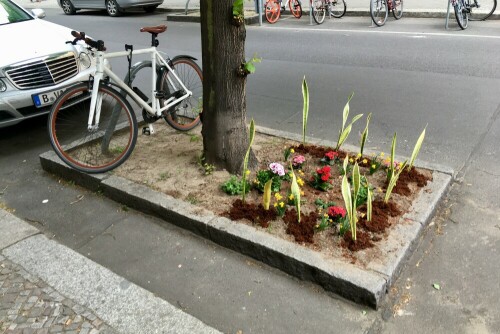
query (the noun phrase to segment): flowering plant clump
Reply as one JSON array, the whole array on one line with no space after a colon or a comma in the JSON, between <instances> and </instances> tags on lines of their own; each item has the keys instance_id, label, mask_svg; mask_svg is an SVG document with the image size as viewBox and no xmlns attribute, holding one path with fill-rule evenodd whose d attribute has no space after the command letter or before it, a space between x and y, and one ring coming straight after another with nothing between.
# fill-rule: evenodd
<instances>
[{"instance_id":1,"label":"flowering plant clump","mask_svg":"<svg viewBox=\"0 0 500 334\"><path fill-rule=\"evenodd\" d=\"M274 198L275 196L275 201L274 206L277 212L278 216L283 216L286 210L286 206L284 200L283 202L283 198L280 193L276 192Z\"/></svg>"},{"instance_id":2,"label":"flowering plant clump","mask_svg":"<svg viewBox=\"0 0 500 334\"><path fill-rule=\"evenodd\" d=\"M305 157L302 155L297 155L293 157L292 161L292 165L294 169L301 169L303 164L305 161Z\"/></svg>"},{"instance_id":3,"label":"flowering plant clump","mask_svg":"<svg viewBox=\"0 0 500 334\"><path fill-rule=\"evenodd\" d=\"M264 192L264 187L267 182L272 179L271 192L280 192L282 180L286 174L283 165L276 163L272 163L269 165L269 169L257 171L255 180L254 181L254 187L258 189L260 192Z\"/></svg>"},{"instance_id":4,"label":"flowering plant clump","mask_svg":"<svg viewBox=\"0 0 500 334\"><path fill-rule=\"evenodd\" d=\"M381 161L381 157L385 156L383 152L378 155L373 154L373 156L371 160L371 163L369 167L369 174L372 175L380 169L382 165Z\"/></svg>"},{"instance_id":5,"label":"flowering plant clump","mask_svg":"<svg viewBox=\"0 0 500 334\"><path fill-rule=\"evenodd\" d=\"M327 213L330 219L332 219L332 221L339 222L343 217L344 219L346 215L346 211L343 207L335 206L330 206L328 209L328 213Z\"/></svg>"},{"instance_id":6,"label":"flowering plant clump","mask_svg":"<svg viewBox=\"0 0 500 334\"><path fill-rule=\"evenodd\" d=\"M334 151L327 151L324 156L321 160L321 162L328 165L332 165L337 162L338 162L339 156L338 152Z\"/></svg>"},{"instance_id":7,"label":"flowering plant clump","mask_svg":"<svg viewBox=\"0 0 500 334\"><path fill-rule=\"evenodd\" d=\"M326 191L332 187L331 180L330 182L331 174L331 167L329 166L325 166L316 170L316 173L314 173L311 179L311 186L319 190Z\"/></svg>"},{"instance_id":8,"label":"flowering plant clump","mask_svg":"<svg viewBox=\"0 0 500 334\"><path fill-rule=\"evenodd\" d=\"M270 170L274 173L273 174L277 175L281 177L285 175L285 171L283 165L282 165L278 163L271 163L269 166Z\"/></svg>"}]
</instances>

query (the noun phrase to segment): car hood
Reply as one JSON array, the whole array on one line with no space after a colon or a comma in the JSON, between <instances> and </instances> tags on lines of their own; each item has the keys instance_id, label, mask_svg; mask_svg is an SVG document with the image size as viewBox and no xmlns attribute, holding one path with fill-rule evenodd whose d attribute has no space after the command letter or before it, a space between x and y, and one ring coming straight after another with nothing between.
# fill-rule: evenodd
<instances>
[{"instance_id":1,"label":"car hood","mask_svg":"<svg viewBox=\"0 0 500 334\"><path fill-rule=\"evenodd\" d=\"M38 19L9 24L0 26L0 41L9 41L2 48L0 55L0 67L19 62L55 53L74 50L71 44L65 44L66 41L72 40L71 29L49 22Z\"/></svg>"}]
</instances>

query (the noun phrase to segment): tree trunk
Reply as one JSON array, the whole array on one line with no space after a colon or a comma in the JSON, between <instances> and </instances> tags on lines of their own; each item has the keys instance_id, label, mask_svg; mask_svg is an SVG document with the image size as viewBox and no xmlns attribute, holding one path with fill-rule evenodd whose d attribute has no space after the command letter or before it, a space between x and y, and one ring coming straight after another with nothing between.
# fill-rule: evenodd
<instances>
[{"instance_id":1,"label":"tree trunk","mask_svg":"<svg viewBox=\"0 0 500 334\"><path fill-rule=\"evenodd\" d=\"M238 75L238 69L245 60L244 43L245 45L246 31L244 25L236 26L232 24L232 4L234 0L200 0L201 24L203 79L203 97L202 130L205 162L227 170L233 174L241 174L244 156L248 148L249 141L246 120L246 112L245 77ZM257 162L255 157L252 153L248 168L256 167Z\"/></svg>"}]
</instances>

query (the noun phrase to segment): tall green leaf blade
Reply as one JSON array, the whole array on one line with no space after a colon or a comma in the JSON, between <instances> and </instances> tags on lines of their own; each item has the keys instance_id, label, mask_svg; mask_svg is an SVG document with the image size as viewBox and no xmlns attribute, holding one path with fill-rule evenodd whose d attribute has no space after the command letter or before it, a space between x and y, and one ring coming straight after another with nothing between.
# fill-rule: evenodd
<instances>
[{"instance_id":1,"label":"tall green leaf blade","mask_svg":"<svg viewBox=\"0 0 500 334\"><path fill-rule=\"evenodd\" d=\"M307 128L307 124L309 108L309 95L308 86L304 75L303 83L302 84L303 104L303 130L302 128L303 136L303 142L305 145L306 132Z\"/></svg>"},{"instance_id":2,"label":"tall green leaf blade","mask_svg":"<svg viewBox=\"0 0 500 334\"><path fill-rule=\"evenodd\" d=\"M292 175L291 192L294 196L295 205L297 210L298 220L299 224L300 222L300 189L298 185L296 177L292 167L291 165L290 168Z\"/></svg>"},{"instance_id":3,"label":"tall green leaf blade","mask_svg":"<svg viewBox=\"0 0 500 334\"><path fill-rule=\"evenodd\" d=\"M416 143L410 159L409 165L409 169L411 169L412 168L418 154L420 150L422 144L425 137L426 128L424 128Z\"/></svg>"},{"instance_id":4,"label":"tall green leaf blade","mask_svg":"<svg viewBox=\"0 0 500 334\"><path fill-rule=\"evenodd\" d=\"M347 121L347 120L349 113L350 106L349 105L350 101L352 98L354 94L354 92L352 92L348 98L348 100L344 108L343 113L343 119L342 128L341 132L343 130Z\"/></svg>"},{"instance_id":5,"label":"tall green leaf blade","mask_svg":"<svg viewBox=\"0 0 500 334\"><path fill-rule=\"evenodd\" d=\"M371 117L372 113L369 113L367 117L367 120L366 125L361 137L360 146L360 153L362 156L364 149L365 143L367 139L368 135L368 130L369 124Z\"/></svg>"},{"instance_id":6,"label":"tall green leaf blade","mask_svg":"<svg viewBox=\"0 0 500 334\"><path fill-rule=\"evenodd\" d=\"M356 162L353 168L352 178L353 184L353 196L355 202L359 193L361 182L359 166L357 162Z\"/></svg>"},{"instance_id":7,"label":"tall green leaf blade","mask_svg":"<svg viewBox=\"0 0 500 334\"><path fill-rule=\"evenodd\" d=\"M246 175L249 157L255 134L255 123L253 119L252 119L250 123L249 136L249 145L246 153L244 159L243 163L242 184L243 193L242 196L242 201L245 202L246 188Z\"/></svg>"},{"instance_id":8,"label":"tall green leaf blade","mask_svg":"<svg viewBox=\"0 0 500 334\"><path fill-rule=\"evenodd\" d=\"M372 200L373 202L372 196L372 192L370 189L369 185L367 184L368 191L367 192L367 221L371 221L372 219Z\"/></svg>"},{"instance_id":9,"label":"tall green leaf blade","mask_svg":"<svg viewBox=\"0 0 500 334\"><path fill-rule=\"evenodd\" d=\"M267 181L264 187L263 198L263 206L265 210L269 210L270 203L271 197L271 193L272 179L271 179Z\"/></svg>"},{"instance_id":10,"label":"tall green leaf blade","mask_svg":"<svg viewBox=\"0 0 500 334\"><path fill-rule=\"evenodd\" d=\"M393 174L389 182L384 199L384 203L388 203L390 196L395 186L400 175L405 168L407 164L407 161L405 161L401 166L401 167L398 172Z\"/></svg>"},{"instance_id":11,"label":"tall green leaf blade","mask_svg":"<svg viewBox=\"0 0 500 334\"><path fill-rule=\"evenodd\" d=\"M347 213L350 220L352 217L352 202L351 191L349 183L346 175L344 175L342 181L342 186L341 190L344 201L346 208Z\"/></svg>"}]
</instances>

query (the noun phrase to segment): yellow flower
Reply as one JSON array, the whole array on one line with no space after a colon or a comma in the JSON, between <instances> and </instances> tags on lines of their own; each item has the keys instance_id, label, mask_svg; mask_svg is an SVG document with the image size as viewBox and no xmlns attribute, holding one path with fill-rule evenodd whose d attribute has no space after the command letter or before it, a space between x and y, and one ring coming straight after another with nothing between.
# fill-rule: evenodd
<instances>
[{"instance_id":1,"label":"yellow flower","mask_svg":"<svg viewBox=\"0 0 500 334\"><path fill-rule=\"evenodd\" d=\"M299 177L298 179L297 177L297 183L299 186L303 186L304 185L304 181Z\"/></svg>"},{"instance_id":2,"label":"yellow flower","mask_svg":"<svg viewBox=\"0 0 500 334\"><path fill-rule=\"evenodd\" d=\"M278 199L278 201L282 199L282 195L281 197L280 193L275 193L275 197L277 201Z\"/></svg>"},{"instance_id":3,"label":"yellow flower","mask_svg":"<svg viewBox=\"0 0 500 334\"><path fill-rule=\"evenodd\" d=\"M353 157L352 159L351 157L349 160L350 163L353 163L354 161Z\"/></svg>"},{"instance_id":4,"label":"yellow flower","mask_svg":"<svg viewBox=\"0 0 500 334\"><path fill-rule=\"evenodd\" d=\"M368 160L367 159L363 159L362 163L363 161L363 164L367 164L368 162Z\"/></svg>"},{"instance_id":5,"label":"yellow flower","mask_svg":"<svg viewBox=\"0 0 500 334\"><path fill-rule=\"evenodd\" d=\"M384 152L381 152L380 155L382 157L384 157L385 153L384 155Z\"/></svg>"},{"instance_id":6,"label":"yellow flower","mask_svg":"<svg viewBox=\"0 0 500 334\"><path fill-rule=\"evenodd\" d=\"M298 172L300 176L303 176L304 174L305 173L301 170L298 171L300 172Z\"/></svg>"},{"instance_id":7,"label":"yellow flower","mask_svg":"<svg viewBox=\"0 0 500 334\"><path fill-rule=\"evenodd\" d=\"M324 217L328 217L328 214L326 213L325 212Z\"/></svg>"},{"instance_id":8,"label":"yellow flower","mask_svg":"<svg viewBox=\"0 0 500 334\"><path fill-rule=\"evenodd\" d=\"M290 194L288 198L290 199L288 200L293 200L294 199L294 195L292 194Z\"/></svg>"},{"instance_id":9,"label":"yellow flower","mask_svg":"<svg viewBox=\"0 0 500 334\"><path fill-rule=\"evenodd\" d=\"M329 219L330 224L332 222L334 221L331 219Z\"/></svg>"},{"instance_id":10,"label":"yellow flower","mask_svg":"<svg viewBox=\"0 0 500 334\"><path fill-rule=\"evenodd\" d=\"M290 153L295 153L294 149L292 147L290 150Z\"/></svg>"},{"instance_id":11,"label":"yellow flower","mask_svg":"<svg viewBox=\"0 0 500 334\"><path fill-rule=\"evenodd\" d=\"M283 208L285 204L284 202L280 202L279 205L282 209Z\"/></svg>"},{"instance_id":12,"label":"yellow flower","mask_svg":"<svg viewBox=\"0 0 500 334\"><path fill-rule=\"evenodd\" d=\"M250 174L250 170L246 170L246 172L245 172L247 176Z\"/></svg>"},{"instance_id":13,"label":"yellow flower","mask_svg":"<svg viewBox=\"0 0 500 334\"><path fill-rule=\"evenodd\" d=\"M304 196L306 194L302 191L300 192L301 196Z\"/></svg>"},{"instance_id":14,"label":"yellow flower","mask_svg":"<svg viewBox=\"0 0 500 334\"><path fill-rule=\"evenodd\" d=\"M359 158L363 155L360 153L359 153L357 154L357 158Z\"/></svg>"},{"instance_id":15,"label":"yellow flower","mask_svg":"<svg viewBox=\"0 0 500 334\"><path fill-rule=\"evenodd\" d=\"M256 184L260 184L259 183L258 179L254 179L254 181L252 181Z\"/></svg>"},{"instance_id":16,"label":"yellow flower","mask_svg":"<svg viewBox=\"0 0 500 334\"><path fill-rule=\"evenodd\" d=\"M365 217L365 213L361 213L361 217L364 218Z\"/></svg>"},{"instance_id":17,"label":"yellow flower","mask_svg":"<svg viewBox=\"0 0 500 334\"><path fill-rule=\"evenodd\" d=\"M278 205L277 201L275 204L274 202L274 207L277 207Z\"/></svg>"},{"instance_id":18,"label":"yellow flower","mask_svg":"<svg viewBox=\"0 0 500 334\"><path fill-rule=\"evenodd\" d=\"M372 169L375 169L376 167L375 163L374 165L373 163L371 166Z\"/></svg>"}]
</instances>

